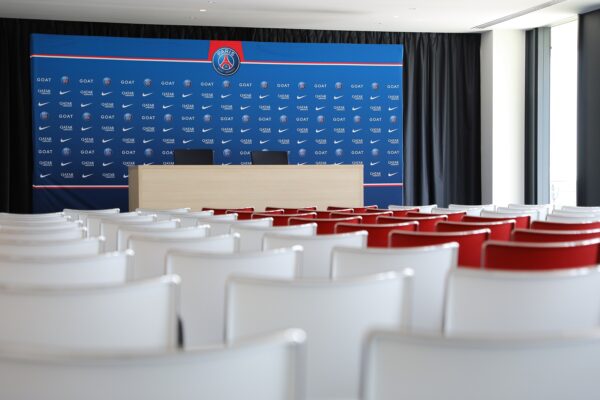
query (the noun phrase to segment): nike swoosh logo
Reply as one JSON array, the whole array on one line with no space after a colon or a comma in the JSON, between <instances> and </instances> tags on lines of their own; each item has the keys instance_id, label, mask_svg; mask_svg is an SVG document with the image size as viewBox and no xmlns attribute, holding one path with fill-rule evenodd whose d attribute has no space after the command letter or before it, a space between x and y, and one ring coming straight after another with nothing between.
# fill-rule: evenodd
<instances>
[{"instance_id":1,"label":"nike swoosh logo","mask_svg":"<svg viewBox=\"0 0 600 400\"><path fill-rule=\"evenodd\" d=\"M233 140L222 140L221 142L222 144L226 144L232 141Z\"/></svg>"},{"instance_id":2,"label":"nike swoosh logo","mask_svg":"<svg viewBox=\"0 0 600 400\"><path fill-rule=\"evenodd\" d=\"M59 94L62 95L72 92L69 90L67 91L59 91Z\"/></svg>"},{"instance_id":3,"label":"nike swoosh logo","mask_svg":"<svg viewBox=\"0 0 600 400\"><path fill-rule=\"evenodd\" d=\"M69 141L73 139L71 138L63 139L62 137L60 140L60 143L64 143Z\"/></svg>"},{"instance_id":4,"label":"nike swoosh logo","mask_svg":"<svg viewBox=\"0 0 600 400\"><path fill-rule=\"evenodd\" d=\"M378 162L370 162L370 166L374 166L380 163L380 161L376 161Z\"/></svg>"},{"instance_id":5,"label":"nike swoosh logo","mask_svg":"<svg viewBox=\"0 0 600 400\"><path fill-rule=\"evenodd\" d=\"M322 107L315 107L315 110L318 111L319 111L325 108L325 106L320 106Z\"/></svg>"},{"instance_id":6,"label":"nike swoosh logo","mask_svg":"<svg viewBox=\"0 0 600 400\"><path fill-rule=\"evenodd\" d=\"M394 128L396 129L388 129L388 133L392 133L398 130L398 128Z\"/></svg>"},{"instance_id":7,"label":"nike swoosh logo","mask_svg":"<svg viewBox=\"0 0 600 400\"><path fill-rule=\"evenodd\" d=\"M101 96L105 96L110 94L113 92L103 92L102 90L101 95Z\"/></svg>"},{"instance_id":8,"label":"nike swoosh logo","mask_svg":"<svg viewBox=\"0 0 600 400\"><path fill-rule=\"evenodd\" d=\"M222 163L222 165L229 165L233 164L230 162L228 163Z\"/></svg>"},{"instance_id":9,"label":"nike swoosh logo","mask_svg":"<svg viewBox=\"0 0 600 400\"><path fill-rule=\"evenodd\" d=\"M308 140L297 140L297 144L302 144L306 142Z\"/></svg>"},{"instance_id":10,"label":"nike swoosh logo","mask_svg":"<svg viewBox=\"0 0 600 400\"><path fill-rule=\"evenodd\" d=\"M46 129L50 128L50 126L43 126L45 127L39 126L38 129L40 131L42 131Z\"/></svg>"},{"instance_id":11,"label":"nike swoosh logo","mask_svg":"<svg viewBox=\"0 0 600 400\"><path fill-rule=\"evenodd\" d=\"M338 144L343 142L343 140L334 140L334 144Z\"/></svg>"},{"instance_id":12,"label":"nike swoosh logo","mask_svg":"<svg viewBox=\"0 0 600 400\"><path fill-rule=\"evenodd\" d=\"M39 175L42 179L47 177L51 175L51 173L47 173L49 174L41 174Z\"/></svg>"},{"instance_id":13,"label":"nike swoosh logo","mask_svg":"<svg viewBox=\"0 0 600 400\"><path fill-rule=\"evenodd\" d=\"M84 179L89 177L93 175L93 173L91 174L82 174L82 178Z\"/></svg>"},{"instance_id":14,"label":"nike swoosh logo","mask_svg":"<svg viewBox=\"0 0 600 400\"><path fill-rule=\"evenodd\" d=\"M50 103L48 102L46 102L42 103L38 102L38 106L41 107L46 105Z\"/></svg>"},{"instance_id":15,"label":"nike swoosh logo","mask_svg":"<svg viewBox=\"0 0 600 400\"><path fill-rule=\"evenodd\" d=\"M227 95L221 94L221 99L224 99L230 96L232 95L230 94L225 94Z\"/></svg>"},{"instance_id":16,"label":"nike swoosh logo","mask_svg":"<svg viewBox=\"0 0 600 400\"><path fill-rule=\"evenodd\" d=\"M110 162L106 163L103 162L102 164L103 166L104 167L112 165L114 162Z\"/></svg>"},{"instance_id":17,"label":"nike swoosh logo","mask_svg":"<svg viewBox=\"0 0 600 400\"><path fill-rule=\"evenodd\" d=\"M134 104L122 104L122 108L124 109L128 108Z\"/></svg>"},{"instance_id":18,"label":"nike swoosh logo","mask_svg":"<svg viewBox=\"0 0 600 400\"><path fill-rule=\"evenodd\" d=\"M327 128L324 128L320 129L315 129L315 133L319 133L325 130Z\"/></svg>"},{"instance_id":19,"label":"nike swoosh logo","mask_svg":"<svg viewBox=\"0 0 600 400\"><path fill-rule=\"evenodd\" d=\"M271 140L263 140L265 141L261 140L259 141L261 145L264 144L265 144Z\"/></svg>"},{"instance_id":20,"label":"nike swoosh logo","mask_svg":"<svg viewBox=\"0 0 600 400\"><path fill-rule=\"evenodd\" d=\"M182 98L186 98L192 95L192 93L187 93L189 94L182 94Z\"/></svg>"},{"instance_id":21,"label":"nike swoosh logo","mask_svg":"<svg viewBox=\"0 0 600 400\"><path fill-rule=\"evenodd\" d=\"M381 140L370 140L370 144L375 144L379 142Z\"/></svg>"},{"instance_id":22,"label":"nike swoosh logo","mask_svg":"<svg viewBox=\"0 0 600 400\"><path fill-rule=\"evenodd\" d=\"M115 139L113 138L109 138L111 139L102 139L102 143L105 144L103 143L107 143Z\"/></svg>"},{"instance_id":23,"label":"nike swoosh logo","mask_svg":"<svg viewBox=\"0 0 600 400\"><path fill-rule=\"evenodd\" d=\"M128 178L128 174L123 174L122 177L123 175L123 179L127 179Z\"/></svg>"},{"instance_id":24,"label":"nike swoosh logo","mask_svg":"<svg viewBox=\"0 0 600 400\"><path fill-rule=\"evenodd\" d=\"M172 104L170 105L162 105L162 109L167 109L173 106Z\"/></svg>"},{"instance_id":25,"label":"nike swoosh logo","mask_svg":"<svg viewBox=\"0 0 600 400\"><path fill-rule=\"evenodd\" d=\"M149 96L153 94L153 92L149 92L151 93L142 93L142 96L145 97Z\"/></svg>"},{"instance_id":26,"label":"nike swoosh logo","mask_svg":"<svg viewBox=\"0 0 600 400\"><path fill-rule=\"evenodd\" d=\"M65 163L61 162L61 167L67 166L71 164L73 162L67 162Z\"/></svg>"},{"instance_id":27,"label":"nike swoosh logo","mask_svg":"<svg viewBox=\"0 0 600 400\"><path fill-rule=\"evenodd\" d=\"M387 173L388 177L390 177L394 176L398 174L398 172L394 172L396 173L388 173L388 175Z\"/></svg>"},{"instance_id":28,"label":"nike swoosh logo","mask_svg":"<svg viewBox=\"0 0 600 400\"><path fill-rule=\"evenodd\" d=\"M284 107L279 106L278 109L280 111L284 110L288 108L288 106L282 106Z\"/></svg>"},{"instance_id":29,"label":"nike swoosh logo","mask_svg":"<svg viewBox=\"0 0 600 400\"><path fill-rule=\"evenodd\" d=\"M308 163L305 162L301 162L303 163L297 163L297 165L304 165Z\"/></svg>"},{"instance_id":30,"label":"nike swoosh logo","mask_svg":"<svg viewBox=\"0 0 600 400\"><path fill-rule=\"evenodd\" d=\"M337 100L343 97L343 95L339 95L341 96L333 96L334 100Z\"/></svg>"},{"instance_id":31,"label":"nike swoosh logo","mask_svg":"<svg viewBox=\"0 0 600 400\"><path fill-rule=\"evenodd\" d=\"M204 110L208 109L212 107L212 105L203 105L202 104L201 109Z\"/></svg>"},{"instance_id":32,"label":"nike swoosh logo","mask_svg":"<svg viewBox=\"0 0 600 400\"><path fill-rule=\"evenodd\" d=\"M80 107L83 108L90 106L92 103L85 103L87 104L82 103L81 102Z\"/></svg>"},{"instance_id":33,"label":"nike swoosh logo","mask_svg":"<svg viewBox=\"0 0 600 400\"><path fill-rule=\"evenodd\" d=\"M298 96L297 94L296 98L299 100L305 98L307 95Z\"/></svg>"},{"instance_id":34,"label":"nike swoosh logo","mask_svg":"<svg viewBox=\"0 0 600 400\"><path fill-rule=\"evenodd\" d=\"M388 111L392 111L398 108L398 106L394 107L388 107Z\"/></svg>"},{"instance_id":35,"label":"nike swoosh logo","mask_svg":"<svg viewBox=\"0 0 600 400\"><path fill-rule=\"evenodd\" d=\"M370 100L374 100L379 98L381 96L377 95L379 96L370 96Z\"/></svg>"},{"instance_id":36,"label":"nike swoosh logo","mask_svg":"<svg viewBox=\"0 0 600 400\"><path fill-rule=\"evenodd\" d=\"M89 127L81 127L81 131L86 131L92 128L91 126Z\"/></svg>"},{"instance_id":37,"label":"nike swoosh logo","mask_svg":"<svg viewBox=\"0 0 600 400\"><path fill-rule=\"evenodd\" d=\"M278 133L282 133L287 131L289 129L287 128L283 129L278 129Z\"/></svg>"},{"instance_id":38,"label":"nike swoosh logo","mask_svg":"<svg viewBox=\"0 0 600 400\"><path fill-rule=\"evenodd\" d=\"M269 96L269 94L265 95L259 95L259 99L263 99Z\"/></svg>"},{"instance_id":39,"label":"nike swoosh logo","mask_svg":"<svg viewBox=\"0 0 600 400\"><path fill-rule=\"evenodd\" d=\"M153 141L155 140L153 139L147 139L149 140L143 139L143 144L149 143Z\"/></svg>"},{"instance_id":40,"label":"nike swoosh logo","mask_svg":"<svg viewBox=\"0 0 600 400\"><path fill-rule=\"evenodd\" d=\"M211 131L213 128L203 128L202 131L204 133Z\"/></svg>"},{"instance_id":41,"label":"nike swoosh logo","mask_svg":"<svg viewBox=\"0 0 600 400\"><path fill-rule=\"evenodd\" d=\"M174 128L163 128L162 131L164 132L168 132Z\"/></svg>"},{"instance_id":42,"label":"nike swoosh logo","mask_svg":"<svg viewBox=\"0 0 600 400\"><path fill-rule=\"evenodd\" d=\"M353 105L352 110L353 111L354 111L358 110L362 108L362 106L354 107Z\"/></svg>"},{"instance_id":43,"label":"nike swoosh logo","mask_svg":"<svg viewBox=\"0 0 600 400\"><path fill-rule=\"evenodd\" d=\"M335 162L334 165L341 165L344 163L342 162Z\"/></svg>"},{"instance_id":44,"label":"nike swoosh logo","mask_svg":"<svg viewBox=\"0 0 600 400\"><path fill-rule=\"evenodd\" d=\"M194 139L186 140L185 139L181 142L184 144L187 144L193 141L194 141Z\"/></svg>"},{"instance_id":45,"label":"nike swoosh logo","mask_svg":"<svg viewBox=\"0 0 600 400\"><path fill-rule=\"evenodd\" d=\"M362 130L362 128L358 128L360 129L352 129L352 133L356 133Z\"/></svg>"},{"instance_id":46,"label":"nike swoosh logo","mask_svg":"<svg viewBox=\"0 0 600 400\"><path fill-rule=\"evenodd\" d=\"M129 130L133 129L133 127L130 127L126 128L122 128L122 131L125 132L129 131Z\"/></svg>"},{"instance_id":47,"label":"nike swoosh logo","mask_svg":"<svg viewBox=\"0 0 600 400\"><path fill-rule=\"evenodd\" d=\"M251 107L252 106L240 106L240 110L245 110Z\"/></svg>"},{"instance_id":48,"label":"nike swoosh logo","mask_svg":"<svg viewBox=\"0 0 600 400\"><path fill-rule=\"evenodd\" d=\"M252 129L250 128L246 128L248 129L241 129L240 132L243 133L247 132Z\"/></svg>"}]
</instances>

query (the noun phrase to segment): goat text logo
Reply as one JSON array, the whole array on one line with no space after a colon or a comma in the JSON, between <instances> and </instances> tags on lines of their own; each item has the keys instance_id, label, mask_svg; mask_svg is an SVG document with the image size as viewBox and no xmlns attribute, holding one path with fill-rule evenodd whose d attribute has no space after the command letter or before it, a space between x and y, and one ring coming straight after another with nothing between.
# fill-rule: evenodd
<instances>
[{"instance_id":1,"label":"goat text logo","mask_svg":"<svg viewBox=\"0 0 600 400\"><path fill-rule=\"evenodd\" d=\"M236 73L240 66L240 59L238 53L234 50L228 47L224 47L217 50L214 54L212 60L213 67L218 74L225 76L230 76Z\"/></svg>"}]
</instances>

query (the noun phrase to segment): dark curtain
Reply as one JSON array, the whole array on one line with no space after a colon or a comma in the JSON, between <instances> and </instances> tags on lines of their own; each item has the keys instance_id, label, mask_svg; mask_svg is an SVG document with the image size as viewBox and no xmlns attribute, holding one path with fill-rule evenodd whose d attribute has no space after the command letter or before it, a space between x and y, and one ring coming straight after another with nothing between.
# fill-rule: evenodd
<instances>
[{"instance_id":1,"label":"dark curtain","mask_svg":"<svg viewBox=\"0 0 600 400\"><path fill-rule=\"evenodd\" d=\"M481 203L480 146L480 88L479 34L406 33L302 30L281 29L143 25L8 19L0 19L0 156L2 167L0 174L0 210L14 212L31 212L32 159L31 108L29 50L30 34L35 33L182 39L227 40L326 43L405 44L404 76L404 132L405 204Z\"/></svg>"},{"instance_id":2,"label":"dark curtain","mask_svg":"<svg viewBox=\"0 0 600 400\"><path fill-rule=\"evenodd\" d=\"M526 31L525 82L525 174L524 180L525 182L525 204L537 204L537 199L538 172L537 169L537 131L538 127L537 110L537 39L537 31L535 29Z\"/></svg>"},{"instance_id":3,"label":"dark curtain","mask_svg":"<svg viewBox=\"0 0 600 400\"><path fill-rule=\"evenodd\" d=\"M600 144L600 9L593 12L581 15L579 20L578 97L577 168L577 204L581 206L600 206L600 182L598 175Z\"/></svg>"}]
</instances>

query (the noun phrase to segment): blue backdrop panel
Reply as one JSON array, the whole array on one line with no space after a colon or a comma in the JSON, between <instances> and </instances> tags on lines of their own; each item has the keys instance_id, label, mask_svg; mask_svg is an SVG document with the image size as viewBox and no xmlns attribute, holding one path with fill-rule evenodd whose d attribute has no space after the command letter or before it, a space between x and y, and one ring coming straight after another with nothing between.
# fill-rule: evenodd
<instances>
[{"instance_id":1,"label":"blue backdrop panel","mask_svg":"<svg viewBox=\"0 0 600 400\"><path fill-rule=\"evenodd\" d=\"M251 150L287 150L291 164L363 164L365 174L365 203L383 206L402 202L403 163L402 158L402 69L403 47L399 45L359 45L142 39L32 34L31 60L32 68L34 159L34 212L48 212L65 208L127 208L127 166L143 164L172 164L174 148L212 148L216 164L249 164Z\"/></svg>"}]
</instances>

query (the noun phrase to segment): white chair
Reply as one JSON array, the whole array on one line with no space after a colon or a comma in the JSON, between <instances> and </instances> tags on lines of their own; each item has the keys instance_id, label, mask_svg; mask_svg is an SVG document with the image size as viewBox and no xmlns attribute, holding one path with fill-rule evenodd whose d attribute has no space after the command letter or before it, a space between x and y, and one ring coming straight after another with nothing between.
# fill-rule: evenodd
<instances>
[{"instance_id":1,"label":"white chair","mask_svg":"<svg viewBox=\"0 0 600 400\"><path fill-rule=\"evenodd\" d=\"M122 251L128 249L129 238L133 235L153 237L166 237L179 238L202 237L208 236L210 228L208 225L202 225L186 227L178 227L178 221L174 220L169 221L161 221L146 225L128 225L120 226L117 233L117 250Z\"/></svg>"},{"instance_id":2,"label":"white chair","mask_svg":"<svg viewBox=\"0 0 600 400\"><path fill-rule=\"evenodd\" d=\"M210 237L178 238L134 235L129 238L128 247L135 252L135 256L132 271L131 279L136 280L160 276L165 274L166 268L166 256L169 251L192 251L199 252L232 253L237 252L239 237L238 235L226 235Z\"/></svg>"},{"instance_id":3,"label":"white chair","mask_svg":"<svg viewBox=\"0 0 600 400\"><path fill-rule=\"evenodd\" d=\"M468 212L470 210L461 210L446 208L437 207L433 207L430 212L432 214L439 214L443 215L456 214L462 214L462 213L467 211Z\"/></svg>"},{"instance_id":4,"label":"white chair","mask_svg":"<svg viewBox=\"0 0 600 400\"><path fill-rule=\"evenodd\" d=\"M296 248L265 251L225 254L172 251L167 254L166 269L167 274L177 274L182 278L181 293L181 314L184 324L184 340L186 348L218 343L223 343L224 339L225 307L225 288L227 279L234 274L239 274L270 278L292 279L296 276L300 260L301 248Z\"/></svg>"},{"instance_id":5,"label":"white chair","mask_svg":"<svg viewBox=\"0 0 600 400\"><path fill-rule=\"evenodd\" d=\"M538 219L542 221L546 221L546 216L552 211L553 207L551 204L532 205L518 204L508 204L508 209L513 209L528 210L533 209L538 211Z\"/></svg>"},{"instance_id":6,"label":"white chair","mask_svg":"<svg viewBox=\"0 0 600 400\"><path fill-rule=\"evenodd\" d=\"M317 277L326 278L330 277L332 251L334 247L342 247L365 248L368 235L366 231L360 231L356 232L339 234L332 234L312 236L283 235L279 234L265 234L263 241L263 250L291 247L299 244L304 249L301 265L300 277L305 278L312 278Z\"/></svg>"},{"instance_id":7,"label":"white chair","mask_svg":"<svg viewBox=\"0 0 600 400\"><path fill-rule=\"evenodd\" d=\"M120 213L120 209L118 208L105 209L89 210L71 209L65 208L62 212L73 221L78 220L82 220L85 224L87 221L86 215L90 213L94 213L99 214L99 213L110 214L116 214Z\"/></svg>"},{"instance_id":8,"label":"white chair","mask_svg":"<svg viewBox=\"0 0 600 400\"><path fill-rule=\"evenodd\" d=\"M563 213L560 214L555 211L555 212L547 215L546 221L551 222L568 223L591 222L596 221L600 221L600 215L596 215L587 213L581 213L581 215L574 213L571 215L566 215Z\"/></svg>"},{"instance_id":9,"label":"white chair","mask_svg":"<svg viewBox=\"0 0 600 400\"><path fill-rule=\"evenodd\" d=\"M358 398L361 344L369 330L375 327L386 326L393 329L401 327L405 300L403 296L403 277L391 273L335 281L322 279L318 280L272 280L243 277L230 277L227 289L226 339L230 341L286 327L297 327L306 331L308 336L307 355L307 399L345 399Z\"/></svg>"},{"instance_id":10,"label":"white chair","mask_svg":"<svg viewBox=\"0 0 600 400\"><path fill-rule=\"evenodd\" d=\"M112 219L110 220L120 221L133 220L141 218L141 221L148 220L148 216L144 217L136 212L130 212L126 213L111 214L109 216L105 213L86 213L86 225L90 237L100 236L101 222L103 220Z\"/></svg>"},{"instance_id":11,"label":"white chair","mask_svg":"<svg viewBox=\"0 0 600 400\"><path fill-rule=\"evenodd\" d=\"M131 220L127 219L127 220L102 219L100 225L100 235L104 237L106 242L105 249L107 251L115 251L119 249L118 242L118 233L120 229L142 229L149 228L150 230L171 229L179 227L179 222L176 220L156 221L153 215L145 215Z\"/></svg>"},{"instance_id":12,"label":"white chair","mask_svg":"<svg viewBox=\"0 0 600 400\"><path fill-rule=\"evenodd\" d=\"M578 206L562 206L560 210L562 211L579 212L590 213L588 212L596 213L600 213L600 207L596 207Z\"/></svg>"},{"instance_id":13,"label":"white chair","mask_svg":"<svg viewBox=\"0 0 600 400\"><path fill-rule=\"evenodd\" d=\"M395 205L391 204L387 206L389 210L402 210L418 208L419 212L426 213L431 213L431 210L435 207L437 207L437 204L425 205L406 206L404 205Z\"/></svg>"},{"instance_id":14,"label":"white chair","mask_svg":"<svg viewBox=\"0 0 600 400\"><path fill-rule=\"evenodd\" d=\"M261 250L263 239L265 234L281 234L307 236L316 236L317 224L313 223L299 225L283 226L271 226L267 227L257 226L250 226L246 224L242 224L234 223L230 229L230 233L240 233L240 251L252 251Z\"/></svg>"},{"instance_id":15,"label":"white chair","mask_svg":"<svg viewBox=\"0 0 600 400\"><path fill-rule=\"evenodd\" d=\"M92 238L64 240L50 241L32 241L10 240L0 240L0 255L7 256L29 256L33 255L43 257L61 257L83 255L94 255L104 252L104 239L100 237Z\"/></svg>"},{"instance_id":16,"label":"white chair","mask_svg":"<svg viewBox=\"0 0 600 400\"><path fill-rule=\"evenodd\" d=\"M445 332L450 335L473 334L492 334L501 335L510 334L553 333L563 331L592 328L600 326L600 268L590 268L528 272L496 271L465 269L458 268L450 273L446 311Z\"/></svg>"},{"instance_id":17,"label":"white chair","mask_svg":"<svg viewBox=\"0 0 600 400\"><path fill-rule=\"evenodd\" d=\"M212 236L216 236L230 233L231 225L235 224L238 226L271 227L272 227L273 223L273 218L258 218L260 219L242 220L234 220L230 221L222 220L211 219L207 220L198 220L210 225L211 229L210 233Z\"/></svg>"},{"instance_id":18,"label":"white chair","mask_svg":"<svg viewBox=\"0 0 600 400\"><path fill-rule=\"evenodd\" d=\"M132 262L133 251L118 252L94 255L63 257L48 257L31 255L24 257L12 257L0 256L0 285L60 286L76 286L110 284L121 284L125 283Z\"/></svg>"},{"instance_id":19,"label":"white chair","mask_svg":"<svg viewBox=\"0 0 600 400\"><path fill-rule=\"evenodd\" d=\"M237 221L238 213L232 213L230 214L215 215L203 216L191 216L187 215L183 216L179 216L180 221L182 227L190 226L194 226L200 224L210 224L211 221ZM214 210L206 210L209 212L214 212Z\"/></svg>"},{"instance_id":20,"label":"white chair","mask_svg":"<svg viewBox=\"0 0 600 400\"><path fill-rule=\"evenodd\" d=\"M164 220L168 220L174 218L180 219L181 217L190 218L204 218L213 216L214 212L213 210L199 211L193 212L189 211L165 211L157 212L156 214L159 221Z\"/></svg>"},{"instance_id":21,"label":"white chair","mask_svg":"<svg viewBox=\"0 0 600 400\"><path fill-rule=\"evenodd\" d=\"M39 229L31 228L27 229L11 228L0 228L0 241L12 240L31 241L51 241L75 239L82 239L87 237L87 229L78 227L74 228L69 226L65 228L67 229L59 227L55 229Z\"/></svg>"},{"instance_id":22,"label":"white chair","mask_svg":"<svg viewBox=\"0 0 600 400\"><path fill-rule=\"evenodd\" d=\"M410 329L418 331L431 331L441 333L443 327L447 280L449 272L457 267L458 243L447 243L441 245L395 249L375 248L333 248L331 275L333 279L360 276L389 271L401 272L405 269L409 268L413 270L415 275L412 279L412 298L410 314Z\"/></svg>"},{"instance_id":23,"label":"white chair","mask_svg":"<svg viewBox=\"0 0 600 400\"><path fill-rule=\"evenodd\" d=\"M371 335L366 348L363 364L361 400L386 400L409 399L429 400L448 399L473 400L530 400L534 399L553 400L575 399L580 400L596 400L600 391L600 382L597 378L597 372L600 368L600 337L597 332L563 337L497 338L449 338L441 336L416 336L398 332L376 332Z\"/></svg>"},{"instance_id":24,"label":"white chair","mask_svg":"<svg viewBox=\"0 0 600 400\"><path fill-rule=\"evenodd\" d=\"M37 220L27 219L21 220L11 219L9 220L0 221L0 229L10 228L14 229L18 228L29 229L56 229L76 226L80 227L84 226L83 222L79 220L73 221L66 219L55 219L57 220L45 219Z\"/></svg>"},{"instance_id":25,"label":"white chair","mask_svg":"<svg viewBox=\"0 0 600 400\"><path fill-rule=\"evenodd\" d=\"M30 214L4 213L0 213L0 225L6 221L12 221L17 223L20 221L67 221L71 219L62 212L56 212L52 213Z\"/></svg>"},{"instance_id":26,"label":"white chair","mask_svg":"<svg viewBox=\"0 0 600 400\"><path fill-rule=\"evenodd\" d=\"M557 210L559 211L555 211L551 214L554 216L567 217L572 217L579 218L586 217L589 219L596 219L600 218L600 212L584 212L578 211L580 212L573 211Z\"/></svg>"},{"instance_id":27,"label":"white chair","mask_svg":"<svg viewBox=\"0 0 600 400\"><path fill-rule=\"evenodd\" d=\"M448 207L450 209L463 210L467 211L467 215L478 216L483 211L495 211L495 204L480 204L476 205L458 204L449 204ZM468 212L472 210L472 214Z\"/></svg>"},{"instance_id":28,"label":"white chair","mask_svg":"<svg viewBox=\"0 0 600 400\"><path fill-rule=\"evenodd\" d=\"M494 215L499 215L503 217L521 216L525 215L529 215L532 221L536 220L540 220L540 211L537 209L519 209L504 207L496 207L496 212L495 210ZM492 212L483 211L481 214L482 217L486 216L487 217L492 217Z\"/></svg>"},{"instance_id":29,"label":"white chair","mask_svg":"<svg viewBox=\"0 0 600 400\"><path fill-rule=\"evenodd\" d=\"M176 348L177 342L178 285L180 279L175 276L166 276L158 279L121 285L101 286L80 288L0 287L0 318L2 325L0 332L0 346L46 347L61 350L104 351L164 350Z\"/></svg>"},{"instance_id":30,"label":"white chair","mask_svg":"<svg viewBox=\"0 0 600 400\"><path fill-rule=\"evenodd\" d=\"M136 208L136 212L142 215L151 215L163 213L170 213L179 215L180 214L185 214L189 213L191 209L187 207L182 207L180 208L161 209L159 208Z\"/></svg>"},{"instance_id":31,"label":"white chair","mask_svg":"<svg viewBox=\"0 0 600 400\"><path fill-rule=\"evenodd\" d=\"M6 399L37 400L57 399L64 400L164 400L168 399L187 400L209 399L214 400L237 399L282 400L303 400L305 366L303 362L305 335L301 330L287 330L224 347L183 351L101 355L46 355L38 353L16 354L12 349L0 349L0 382L2 397Z\"/></svg>"}]
</instances>

